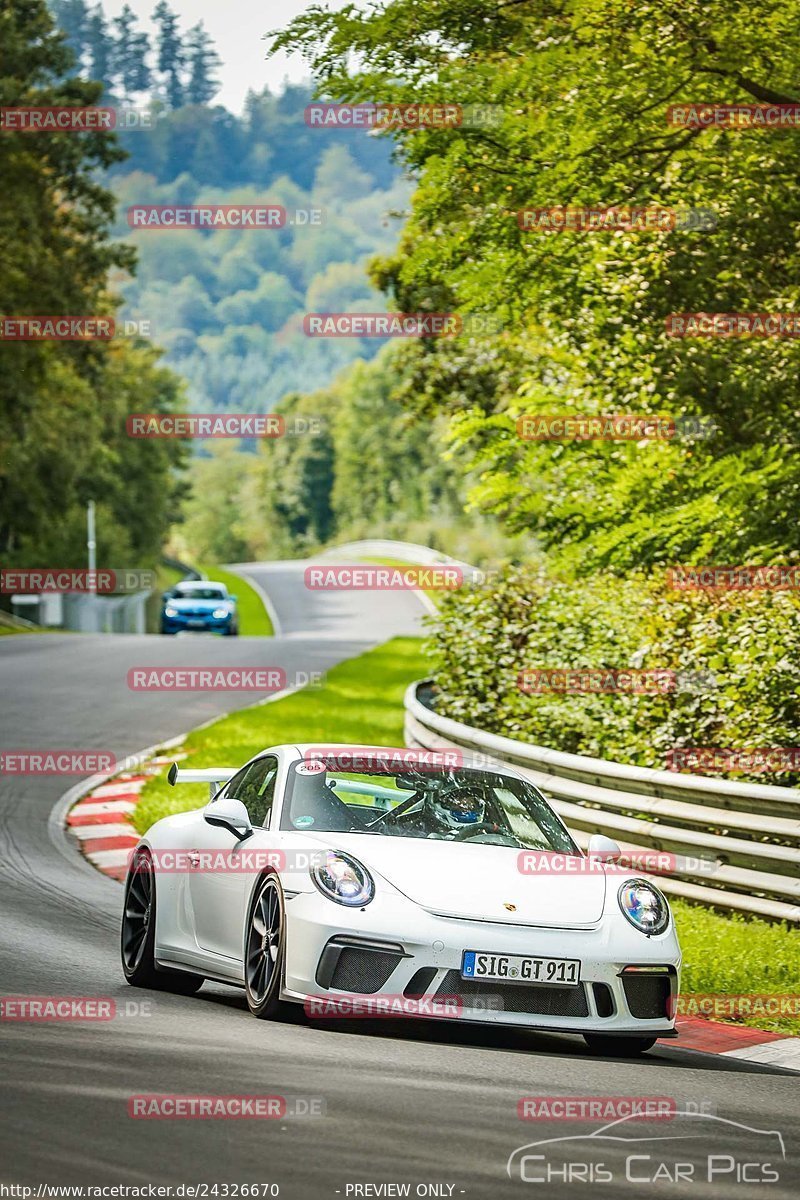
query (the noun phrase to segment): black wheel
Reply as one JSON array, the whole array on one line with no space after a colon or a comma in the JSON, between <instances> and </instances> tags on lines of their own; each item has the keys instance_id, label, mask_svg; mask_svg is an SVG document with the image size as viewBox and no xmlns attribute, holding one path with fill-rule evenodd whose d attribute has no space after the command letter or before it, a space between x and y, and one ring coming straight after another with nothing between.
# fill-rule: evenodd
<instances>
[{"instance_id":1,"label":"black wheel","mask_svg":"<svg viewBox=\"0 0 800 1200\"><path fill-rule=\"evenodd\" d=\"M128 982L133 986L192 994L202 986L204 977L178 971L160 970L156 967L154 958L156 901L155 876L151 855L146 848L136 850L126 881L121 932L121 955L123 971Z\"/></svg>"},{"instance_id":2,"label":"black wheel","mask_svg":"<svg viewBox=\"0 0 800 1200\"><path fill-rule=\"evenodd\" d=\"M285 923L283 895L276 876L270 875L263 878L257 886L250 912L246 934L245 955L245 977L248 1008L258 1019L275 1019L288 1007L279 1000L285 949Z\"/></svg>"},{"instance_id":3,"label":"black wheel","mask_svg":"<svg viewBox=\"0 0 800 1200\"><path fill-rule=\"evenodd\" d=\"M634 1057L651 1049L657 1041L657 1037L615 1036L584 1034L584 1038L591 1053L601 1056L616 1057Z\"/></svg>"}]
</instances>

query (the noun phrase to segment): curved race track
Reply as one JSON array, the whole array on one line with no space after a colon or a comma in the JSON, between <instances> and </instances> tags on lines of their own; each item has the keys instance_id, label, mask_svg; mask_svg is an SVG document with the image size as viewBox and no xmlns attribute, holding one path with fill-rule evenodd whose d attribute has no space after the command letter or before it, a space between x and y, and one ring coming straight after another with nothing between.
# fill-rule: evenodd
<instances>
[{"instance_id":1,"label":"curved race track","mask_svg":"<svg viewBox=\"0 0 800 1200\"><path fill-rule=\"evenodd\" d=\"M196 998L148 994L124 987L118 963L117 940L122 888L89 867L67 843L50 815L65 787L63 778L0 778L0 990L1 994L113 996L124 1014L126 1003L148 1001L150 1014L121 1015L107 1024L0 1023L2 1098L0 1184L279 1184L281 1197L315 1199L403 1194L379 1189L381 1184L440 1185L426 1194L491 1199L505 1194L570 1195L587 1187L510 1183L504 1169L510 1152L527 1142L595 1129L598 1123L537 1125L517 1119L517 1100L526 1095L669 1097L755 1129L780 1131L787 1149L779 1183L735 1183L735 1168L710 1190L704 1179L706 1152L731 1148L720 1123L704 1122L705 1137L668 1157L695 1165L695 1182L659 1189L660 1196L796 1196L800 1120L797 1076L771 1068L696 1054L668 1041L636 1063L590 1058L579 1039L407 1022L312 1026L300 1015L290 1023L272 1024L253 1021L240 993L207 983ZM282 631L276 639L173 639L29 634L1 639L2 748L103 748L122 756L174 735L242 702L235 696L131 694L124 683L128 666L160 663L277 665L289 671L323 669L390 636L414 631L422 609L412 594L308 593L301 584L302 563L248 565L247 572L271 597ZM326 1114L301 1120L140 1121L126 1115L132 1093L275 1094L321 1099ZM617 1182L594 1185L600 1195L653 1195L653 1186L625 1183L625 1146L611 1142L601 1156ZM760 1137L737 1133L742 1158L757 1157ZM646 1160L637 1166L640 1179L651 1168Z\"/></svg>"}]
</instances>

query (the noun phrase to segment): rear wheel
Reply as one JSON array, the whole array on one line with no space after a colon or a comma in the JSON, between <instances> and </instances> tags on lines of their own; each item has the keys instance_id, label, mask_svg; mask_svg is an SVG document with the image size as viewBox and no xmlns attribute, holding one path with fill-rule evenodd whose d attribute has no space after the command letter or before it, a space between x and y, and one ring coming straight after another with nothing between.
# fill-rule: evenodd
<instances>
[{"instance_id":1,"label":"rear wheel","mask_svg":"<svg viewBox=\"0 0 800 1200\"><path fill-rule=\"evenodd\" d=\"M268 875L259 882L255 892L248 923L245 950L245 978L247 1002L252 1014L261 1020L278 1018L288 1007L279 1000L285 949L285 914L283 894L276 876Z\"/></svg>"},{"instance_id":2,"label":"rear wheel","mask_svg":"<svg viewBox=\"0 0 800 1200\"><path fill-rule=\"evenodd\" d=\"M155 888L155 874L151 855L146 848L136 850L126 881L121 932L121 955L123 971L128 982L131 986L173 991L182 994L194 994L202 985L204 977L182 972L161 970L156 967L154 957L156 897Z\"/></svg>"},{"instance_id":3,"label":"rear wheel","mask_svg":"<svg viewBox=\"0 0 800 1200\"><path fill-rule=\"evenodd\" d=\"M657 1037L617 1036L612 1036L585 1034L584 1038L591 1053L602 1056L615 1057L634 1057L651 1049L657 1041Z\"/></svg>"}]
</instances>

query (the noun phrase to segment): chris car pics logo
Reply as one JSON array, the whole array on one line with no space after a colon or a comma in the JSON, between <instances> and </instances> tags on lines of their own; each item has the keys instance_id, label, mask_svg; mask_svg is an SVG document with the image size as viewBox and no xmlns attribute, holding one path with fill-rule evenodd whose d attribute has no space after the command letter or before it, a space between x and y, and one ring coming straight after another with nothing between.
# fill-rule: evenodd
<instances>
[{"instance_id":1,"label":"chris car pics logo","mask_svg":"<svg viewBox=\"0 0 800 1200\"><path fill-rule=\"evenodd\" d=\"M548 1183L553 1188L577 1183L691 1185L714 1185L723 1196L725 1187L734 1184L762 1185L779 1182L786 1157L784 1140L780 1131L750 1126L706 1112L681 1110L671 1113L666 1131L661 1114L655 1115L652 1126L636 1112L610 1122L590 1132L536 1140L514 1150L507 1161L507 1173L511 1179L530 1184Z\"/></svg>"}]
</instances>

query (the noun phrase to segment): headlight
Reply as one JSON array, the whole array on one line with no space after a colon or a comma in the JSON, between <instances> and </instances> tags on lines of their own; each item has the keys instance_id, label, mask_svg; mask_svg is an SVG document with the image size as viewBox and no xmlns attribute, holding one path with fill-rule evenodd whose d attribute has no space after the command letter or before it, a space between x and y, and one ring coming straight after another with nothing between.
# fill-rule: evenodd
<instances>
[{"instance_id":1,"label":"headlight","mask_svg":"<svg viewBox=\"0 0 800 1200\"><path fill-rule=\"evenodd\" d=\"M174 617L178 616L178 611L174 606L167 605L165 609L165 616L170 617Z\"/></svg>"},{"instance_id":2,"label":"headlight","mask_svg":"<svg viewBox=\"0 0 800 1200\"><path fill-rule=\"evenodd\" d=\"M371 901L374 895L374 883L367 869L353 858L340 852L331 852L327 854L325 864L313 866L310 870L312 880L321 892L329 899L348 906L359 907L365 905Z\"/></svg>"},{"instance_id":3,"label":"headlight","mask_svg":"<svg viewBox=\"0 0 800 1200\"><path fill-rule=\"evenodd\" d=\"M622 912L628 921L641 932L649 936L662 934L669 924L670 914L666 899L656 887L644 879L631 879L622 884L618 892L618 901Z\"/></svg>"},{"instance_id":4,"label":"headlight","mask_svg":"<svg viewBox=\"0 0 800 1200\"><path fill-rule=\"evenodd\" d=\"M228 611L225 607L221 607L213 610L213 618L218 619L222 619L228 616Z\"/></svg>"}]
</instances>

